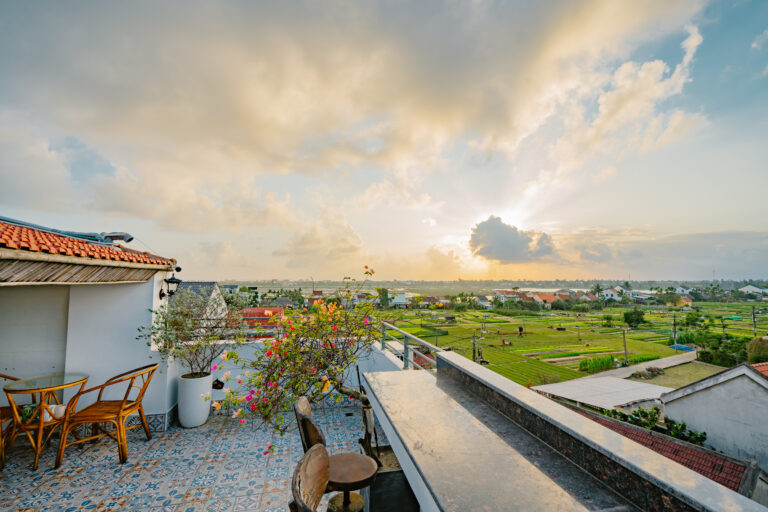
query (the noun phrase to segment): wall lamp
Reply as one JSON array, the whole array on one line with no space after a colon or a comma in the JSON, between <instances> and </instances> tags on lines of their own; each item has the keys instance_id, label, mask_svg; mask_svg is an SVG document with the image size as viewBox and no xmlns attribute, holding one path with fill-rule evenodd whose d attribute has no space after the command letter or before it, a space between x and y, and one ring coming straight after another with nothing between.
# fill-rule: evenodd
<instances>
[{"instance_id":1,"label":"wall lamp","mask_svg":"<svg viewBox=\"0 0 768 512\"><path fill-rule=\"evenodd\" d=\"M165 287L167 290L166 292L162 285L159 293L159 298L162 299L167 296L173 296L182 280L176 278L175 273L169 278L164 279ZM175 272L181 272L181 267L175 267Z\"/></svg>"}]
</instances>

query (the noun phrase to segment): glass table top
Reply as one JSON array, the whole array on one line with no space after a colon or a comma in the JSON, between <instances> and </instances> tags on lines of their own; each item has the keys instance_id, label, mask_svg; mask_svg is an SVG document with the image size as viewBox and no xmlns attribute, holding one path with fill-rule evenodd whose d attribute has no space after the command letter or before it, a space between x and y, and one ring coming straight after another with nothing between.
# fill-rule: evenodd
<instances>
[{"instance_id":1,"label":"glass table top","mask_svg":"<svg viewBox=\"0 0 768 512\"><path fill-rule=\"evenodd\" d=\"M2 389L9 392L32 391L70 385L76 384L88 379L88 375L84 373L74 372L66 372L27 378L7 383Z\"/></svg>"}]
</instances>

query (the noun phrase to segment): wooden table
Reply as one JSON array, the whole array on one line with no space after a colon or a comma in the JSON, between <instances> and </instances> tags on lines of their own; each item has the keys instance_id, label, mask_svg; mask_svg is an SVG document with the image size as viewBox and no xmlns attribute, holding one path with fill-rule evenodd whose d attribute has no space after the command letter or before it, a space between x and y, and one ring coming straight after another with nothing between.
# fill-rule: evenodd
<instances>
[{"instance_id":1,"label":"wooden table","mask_svg":"<svg viewBox=\"0 0 768 512\"><path fill-rule=\"evenodd\" d=\"M351 452L332 455L330 458L330 465L329 486L332 490L343 491L342 511L350 508L351 500L350 491L361 489L371 484L375 477L378 467L374 459L363 454Z\"/></svg>"},{"instance_id":2,"label":"wooden table","mask_svg":"<svg viewBox=\"0 0 768 512\"><path fill-rule=\"evenodd\" d=\"M57 427L61 425L63 418L55 415L50 406L61 404L58 394L61 390L80 385L79 392L84 388L89 376L83 373L68 372L46 375L24 379L8 383L3 388L12 409L13 423L9 432L6 447L9 448L17 436L21 433L26 434L33 448L35 455L33 470L37 470L40 454ZM38 399L33 410L25 419L23 413L24 405L18 404L15 400L23 395L36 395Z\"/></svg>"}]
</instances>

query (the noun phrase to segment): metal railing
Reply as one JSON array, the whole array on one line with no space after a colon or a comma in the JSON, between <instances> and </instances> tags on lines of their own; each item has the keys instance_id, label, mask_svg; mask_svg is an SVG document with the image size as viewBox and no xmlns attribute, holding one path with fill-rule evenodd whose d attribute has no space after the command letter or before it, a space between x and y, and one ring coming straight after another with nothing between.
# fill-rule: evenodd
<instances>
[{"instance_id":1,"label":"metal railing","mask_svg":"<svg viewBox=\"0 0 768 512\"><path fill-rule=\"evenodd\" d=\"M424 356L423 359L429 359L428 354L441 352L442 349L386 322L380 321L381 337L381 350L384 351L388 350L394 354L403 361L403 369L415 368L423 370L428 369L417 362L414 356L414 352ZM425 348L427 352L415 351L411 347L411 341ZM391 345L391 341L402 343L403 351ZM392 334L388 331L392 331L398 335Z\"/></svg>"}]
</instances>

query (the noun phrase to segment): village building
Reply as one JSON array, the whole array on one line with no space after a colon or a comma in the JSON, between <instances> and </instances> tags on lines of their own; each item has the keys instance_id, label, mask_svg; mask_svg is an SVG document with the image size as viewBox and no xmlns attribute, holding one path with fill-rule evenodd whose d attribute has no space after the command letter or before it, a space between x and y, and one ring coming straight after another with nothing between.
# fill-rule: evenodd
<instances>
[{"instance_id":1,"label":"village building","mask_svg":"<svg viewBox=\"0 0 768 512\"><path fill-rule=\"evenodd\" d=\"M0 217L0 368L0 372L22 378L58 372L84 372L94 384L102 383L117 374L161 360L146 342L137 340L138 328L151 325L155 312L166 302L179 283L172 273L179 270L175 260L128 248L119 242L128 243L134 238L126 233L87 233L69 232ZM176 405L178 363L162 364L161 369L152 380L144 400L144 408L152 430L166 430ZM80 405L87 405L96 397L84 396ZM8 404L2 393L0 405Z\"/></svg>"},{"instance_id":2,"label":"village building","mask_svg":"<svg viewBox=\"0 0 768 512\"><path fill-rule=\"evenodd\" d=\"M743 459L756 460L763 469L768 468L768 391L768 363L761 363L753 366L742 364L673 391L661 395L660 400L663 404L665 417L678 422L685 421L689 429L707 432L707 443L729 455Z\"/></svg>"}]
</instances>

